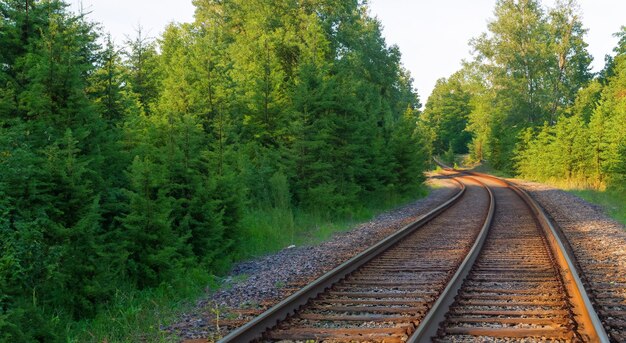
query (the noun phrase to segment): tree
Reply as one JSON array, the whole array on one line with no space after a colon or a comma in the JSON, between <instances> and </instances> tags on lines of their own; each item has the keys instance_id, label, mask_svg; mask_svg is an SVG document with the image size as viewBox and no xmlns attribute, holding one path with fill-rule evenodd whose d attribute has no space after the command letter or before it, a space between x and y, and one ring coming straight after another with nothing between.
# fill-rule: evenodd
<instances>
[{"instance_id":1,"label":"tree","mask_svg":"<svg viewBox=\"0 0 626 343\"><path fill-rule=\"evenodd\" d=\"M143 35L143 30L140 25L136 31L136 36L133 38L128 38L125 42L126 50L124 51L125 61L125 66L128 70L128 75L127 79L134 93L138 94L139 100L144 112L148 115L152 113L152 107L155 103L159 94L161 75L160 73L161 69L159 65L156 44L153 40Z\"/></svg>"},{"instance_id":2,"label":"tree","mask_svg":"<svg viewBox=\"0 0 626 343\"><path fill-rule=\"evenodd\" d=\"M136 157L131 166L129 178L131 182L131 188L128 192L129 204L128 213L123 218L125 249L129 253L126 261L127 275L137 287L142 288L158 285L162 281L172 278L174 274L182 270L181 255L186 237L179 237L172 228L170 216L173 199L169 198L163 186L166 184L166 170L148 159Z\"/></svg>"},{"instance_id":3,"label":"tree","mask_svg":"<svg viewBox=\"0 0 626 343\"><path fill-rule=\"evenodd\" d=\"M615 57L615 75L610 77L607 85L602 92L602 97L598 106L593 113L589 126L590 130L590 142L593 147L593 164L598 184L619 187L623 187L624 174L622 173L625 157L622 153L623 147L626 143L626 135L623 129L623 124L626 120L626 100L624 95L626 87L626 55L621 54Z\"/></svg>"},{"instance_id":4,"label":"tree","mask_svg":"<svg viewBox=\"0 0 626 343\"><path fill-rule=\"evenodd\" d=\"M472 110L470 100L471 102L471 94L464 89L459 74L455 74L449 80L443 79L438 80L432 93L429 97L424 112L420 117L421 122L427 129L432 140L433 154L441 154L451 146L454 152L459 153L466 153L468 150L467 146L471 138L470 132L464 131L468 124L469 115Z\"/></svg>"},{"instance_id":5,"label":"tree","mask_svg":"<svg viewBox=\"0 0 626 343\"><path fill-rule=\"evenodd\" d=\"M545 12L537 0L501 0L496 3L495 20L489 23L489 34L484 34L470 43L476 52L475 66L485 80L486 87L490 89L490 100L483 98L494 106L496 110L489 110L489 119L485 121L492 123L491 131L473 131L475 143L471 146L482 149L479 155L488 155L494 165L500 168L510 169L513 151L518 133L527 127L534 127L545 122L554 125L558 117L564 113L566 108L572 105L576 94L592 78L588 68L591 61L584 39L585 30L580 21L576 1L558 1L555 7ZM469 125L470 130L478 129L478 124ZM481 113L469 117L480 118ZM481 106L474 109L482 111Z\"/></svg>"},{"instance_id":6,"label":"tree","mask_svg":"<svg viewBox=\"0 0 626 343\"><path fill-rule=\"evenodd\" d=\"M9 254L0 279L3 284L3 308L9 316L9 330L11 339L22 341L54 339L51 316L79 318L95 314L96 304L110 296L110 289L99 284L110 275L100 266L107 260L99 259L102 247L100 241L102 216L97 184L102 180L97 171L97 163L102 160L103 136L107 127L87 91L87 80L94 71L99 47L96 42L97 34L93 25L81 16L68 13L62 1L27 2L2 2L3 24L7 23L8 50L3 50L3 64L0 107L2 126L0 192L13 202L3 208L6 218L2 230L2 241L7 240Z\"/></svg>"},{"instance_id":7,"label":"tree","mask_svg":"<svg viewBox=\"0 0 626 343\"><path fill-rule=\"evenodd\" d=\"M569 109L569 115L575 115L581 116L585 123L589 122L593 112L598 105L601 97L602 88L602 84L596 79L591 82L585 87L579 90L576 97L573 105Z\"/></svg>"},{"instance_id":8,"label":"tree","mask_svg":"<svg viewBox=\"0 0 626 343\"><path fill-rule=\"evenodd\" d=\"M609 78L615 76L615 57L610 55L605 55L605 66L599 74L599 80L604 86L608 82ZM626 26L622 26L619 32L614 33L615 37L619 38L618 44L613 50L616 56L623 55L626 51Z\"/></svg>"},{"instance_id":9,"label":"tree","mask_svg":"<svg viewBox=\"0 0 626 343\"><path fill-rule=\"evenodd\" d=\"M590 186L600 189L622 189L624 185L624 146L626 140L622 124L625 120L623 94L626 86L623 70L624 57L619 47L614 50L619 54L609 61L611 74L605 73L577 93L578 97L552 127L544 127L537 136L533 137L532 131L527 131L521 144L518 145L518 170L520 175L538 180L565 180L571 184L578 184L585 187Z\"/></svg>"},{"instance_id":10,"label":"tree","mask_svg":"<svg viewBox=\"0 0 626 343\"><path fill-rule=\"evenodd\" d=\"M414 196L422 183L425 160L423 133L416 126L420 104L409 73L401 66L399 48L385 44L378 21L369 17L365 2L328 0L300 1L198 0L194 23L170 25L159 39L146 38L140 27L121 50L81 14L71 14L62 0L9 0L0 2L0 212L0 341L57 341L73 321L91 318L120 291L172 286L174 280L189 271L222 274L239 254L237 243L249 239L242 234L243 216L260 209L298 210L328 217L354 214L366 203Z\"/></svg>"},{"instance_id":11,"label":"tree","mask_svg":"<svg viewBox=\"0 0 626 343\"><path fill-rule=\"evenodd\" d=\"M393 184L399 194L406 196L412 196L418 191L425 179L423 172L428 156L428 152L425 147L425 136L420 134L417 125L417 111L409 107L403 116L398 120L390 142L393 159L393 173L394 177Z\"/></svg>"},{"instance_id":12,"label":"tree","mask_svg":"<svg viewBox=\"0 0 626 343\"><path fill-rule=\"evenodd\" d=\"M591 80L590 66L592 58L586 49L588 45L583 39L586 32L580 19L580 8L575 0L559 0L554 8L548 12L551 43L548 47L550 51L556 54L556 65L550 65L548 81L552 84L553 98L550 113L549 122L554 123L559 115L568 107L572 105L580 88Z\"/></svg>"}]
</instances>

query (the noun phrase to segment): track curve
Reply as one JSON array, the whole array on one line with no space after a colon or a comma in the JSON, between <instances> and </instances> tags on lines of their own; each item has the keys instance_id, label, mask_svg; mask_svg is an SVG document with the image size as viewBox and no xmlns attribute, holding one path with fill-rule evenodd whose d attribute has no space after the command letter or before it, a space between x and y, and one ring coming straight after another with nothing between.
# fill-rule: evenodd
<instances>
[{"instance_id":1,"label":"track curve","mask_svg":"<svg viewBox=\"0 0 626 343\"><path fill-rule=\"evenodd\" d=\"M455 299L437 336L436 341L443 342L458 342L493 341L499 339L524 339L528 341L582 341L583 334L579 330L575 316L553 255L544 236L531 211L518 195L502 183L487 179L497 200L497 208L493 224L481 253Z\"/></svg>"},{"instance_id":2,"label":"track curve","mask_svg":"<svg viewBox=\"0 0 626 343\"><path fill-rule=\"evenodd\" d=\"M539 206L524 192L505 181L488 175L449 170L443 171L462 185L462 191L436 210L330 272L244 326L232 332L219 342L275 341L374 342L430 342L520 341L609 342L607 337L592 307L571 260L553 227Z\"/></svg>"}]
</instances>

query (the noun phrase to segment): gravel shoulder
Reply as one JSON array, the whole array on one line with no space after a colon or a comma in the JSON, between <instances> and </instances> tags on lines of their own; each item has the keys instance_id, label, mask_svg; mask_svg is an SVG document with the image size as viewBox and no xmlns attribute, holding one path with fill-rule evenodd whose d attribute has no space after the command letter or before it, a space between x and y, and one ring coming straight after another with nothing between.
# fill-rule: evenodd
<instances>
[{"instance_id":1,"label":"gravel shoulder","mask_svg":"<svg viewBox=\"0 0 626 343\"><path fill-rule=\"evenodd\" d=\"M626 342L626 228L605 214L601 207L587 202L579 197L547 185L532 182L517 180L510 180L519 185L535 198L558 226L567 240L577 261L587 291L611 339L616 342Z\"/></svg>"},{"instance_id":2,"label":"gravel shoulder","mask_svg":"<svg viewBox=\"0 0 626 343\"><path fill-rule=\"evenodd\" d=\"M308 283L387 236L415 220L446 200L459 189L457 184L432 174L427 183L432 187L430 194L424 198L392 211L386 212L345 232L335 234L329 241L313 246L305 246L288 249L263 257L236 265L225 281L221 290L213 293L198 301L193 311L181 315L178 322L163 329L185 340L199 339L213 341L222 337L235 328L242 325Z\"/></svg>"}]
</instances>

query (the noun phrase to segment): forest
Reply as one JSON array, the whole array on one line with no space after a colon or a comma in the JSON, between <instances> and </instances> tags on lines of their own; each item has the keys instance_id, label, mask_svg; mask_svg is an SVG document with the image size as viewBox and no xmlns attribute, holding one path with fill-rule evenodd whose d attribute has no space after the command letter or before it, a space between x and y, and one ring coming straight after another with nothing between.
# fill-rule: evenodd
<instances>
[{"instance_id":1,"label":"forest","mask_svg":"<svg viewBox=\"0 0 626 343\"><path fill-rule=\"evenodd\" d=\"M463 154L505 173L539 181L560 181L600 190L624 192L626 181L626 28L617 34L620 42L598 75L591 72L584 27L574 0L561 1L548 10L538 0L499 0L487 32L469 42L475 56L453 75L438 81L423 110L410 73L401 64L399 47L387 45L380 22L369 14L366 1L316 0L229 1L193 0L196 10L193 23L170 24L160 37L150 38L139 28L124 42L114 42L101 25L90 21L86 13L73 13L63 0L0 0L0 342L41 342L102 341L88 325L95 317L113 317L106 327L110 332L126 313L142 311L130 306L121 314L110 309L121 299L162 292L173 293L195 279L206 283L228 271L232 263L281 248L294 241L294 230L312 230L321 222L355 218L367 208L386 208L422 196L424 176L431 156Z\"/></svg>"},{"instance_id":2,"label":"forest","mask_svg":"<svg viewBox=\"0 0 626 343\"><path fill-rule=\"evenodd\" d=\"M582 14L575 0L557 1L555 7L546 9L539 1L528 0L510 1L502 0L497 2L493 18L488 25L488 31L470 41L474 59L464 62L463 68L448 77L440 79L426 104L418 123L429 139L431 153L449 156L457 154L469 154L469 161L489 163L494 169L522 178L581 188L612 191L622 194L626 191L626 27L615 33L618 43L611 55L606 55L604 68L598 73L591 73L592 57L588 51L585 36L587 31L581 19Z\"/></svg>"},{"instance_id":3,"label":"forest","mask_svg":"<svg viewBox=\"0 0 626 343\"><path fill-rule=\"evenodd\" d=\"M368 16L366 5L359 1L320 0L300 1L195 0L195 22L170 25L158 39L149 39L139 30L121 48L84 14L70 12L68 3L58 0L4 0L0 2L0 246L0 342L65 341L75 322L95 317L123 293L173 286L189 273L218 275L228 270L230 262L248 257L255 238L260 235L255 218L278 214L292 221L298 213L325 219L349 217L366 204L416 197L421 191L427 157L416 123L420 104L408 72L401 66L399 49L385 44L378 21Z\"/></svg>"}]
</instances>

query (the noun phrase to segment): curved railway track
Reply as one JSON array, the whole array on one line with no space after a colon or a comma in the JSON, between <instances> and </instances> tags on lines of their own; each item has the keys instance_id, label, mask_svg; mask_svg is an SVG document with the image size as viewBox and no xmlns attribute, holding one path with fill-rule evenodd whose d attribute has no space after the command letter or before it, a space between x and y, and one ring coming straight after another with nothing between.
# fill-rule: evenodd
<instances>
[{"instance_id":1,"label":"curved railway track","mask_svg":"<svg viewBox=\"0 0 626 343\"><path fill-rule=\"evenodd\" d=\"M223 338L220 342L286 341L369 342L425 342L433 340L442 342L515 340L536 341L608 341L571 262L541 209L523 192L501 180L483 174L465 175L447 170L461 186L461 190L452 198L414 223L406 227L326 274Z\"/></svg>"},{"instance_id":2,"label":"curved railway track","mask_svg":"<svg viewBox=\"0 0 626 343\"><path fill-rule=\"evenodd\" d=\"M494 192L497 208L493 223L482 250L446 311L436 331L431 327L430 332L435 342L465 342L511 340L564 342L581 341L607 341L606 336L596 316L592 320L593 310L580 297L572 287L574 274L567 273L566 266L558 260L564 256L556 249L552 250L548 237L532 208L518 191L505 182L491 177L481 176ZM428 341L421 338L413 341Z\"/></svg>"}]
</instances>

